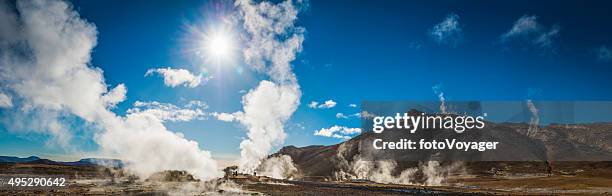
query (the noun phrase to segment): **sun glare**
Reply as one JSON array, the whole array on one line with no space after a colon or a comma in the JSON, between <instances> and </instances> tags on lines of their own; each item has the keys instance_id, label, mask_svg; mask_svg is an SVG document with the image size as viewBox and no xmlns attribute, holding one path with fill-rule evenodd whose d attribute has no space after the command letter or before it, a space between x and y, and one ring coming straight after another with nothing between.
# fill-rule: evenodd
<instances>
[{"instance_id":1,"label":"sun glare","mask_svg":"<svg viewBox=\"0 0 612 196\"><path fill-rule=\"evenodd\" d=\"M201 48L203 51L206 59L210 60L217 63L225 61L231 60L233 51L235 47L232 38L232 34L224 29L223 31L210 31L205 34L201 44Z\"/></svg>"},{"instance_id":2,"label":"sun glare","mask_svg":"<svg viewBox=\"0 0 612 196\"><path fill-rule=\"evenodd\" d=\"M208 46L208 51L210 55L218 57L222 57L226 56L229 52L230 46L230 42L227 37L221 34L215 34L217 35L213 35L209 41Z\"/></svg>"}]
</instances>

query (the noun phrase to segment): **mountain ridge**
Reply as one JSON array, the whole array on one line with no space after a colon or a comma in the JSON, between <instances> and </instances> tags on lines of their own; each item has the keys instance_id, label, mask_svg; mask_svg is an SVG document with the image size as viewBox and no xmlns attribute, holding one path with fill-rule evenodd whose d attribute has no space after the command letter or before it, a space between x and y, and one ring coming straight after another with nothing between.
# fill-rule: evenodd
<instances>
[{"instance_id":1,"label":"mountain ridge","mask_svg":"<svg viewBox=\"0 0 612 196\"><path fill-rule=\"evenodd\" d=\"M578 159L590 160L595 156L605 156L610 157L612 153L612 123L591 123L564 125L558 124L551 124L540 127L534 136L527 133L531 125L524 123L497 123L487 122L487 130L492 132L481 137L489 137L510 142L515 145L510 153L498 153L494 152L487 154L494 157L513 156L523 156L526 151L536 157L543 157L547 160L537 161L522 160L512 161L464 161L463 165L469 174L492 175L502 168L506 168L504 172L512 174L525 173L538 173L545 174L575 172L581 167L592 168L602 167L612 169L612 161L608 160L600 161L574 161ZM291 157L296 167L304 177L315 176L334 178L338 171L346 170L346 162L350 165L365 154L359 143L386 134L391 134L392 130L377 134L367 130L355 137L337 144L323 146L319 145L302 147L286 146L270 156L277 156L286 155ZM401 161L397 162L397 168L393 170L395 175L408 168L418 167L421 163L420 161ZM398 138L409 138L415 136L396 131L395 135L386 135ZM396 157L408 157L417 155L397 155ZM433 138L446 136L441 134ZM449 164L448 160L440 164Z\"/></svg>"},{"instance_id":2,"label":"mountain ridge","mask_svg":"<svg viewBox=\"0 0 612 196\"><path fill-rule=\"evenodd\" d=\"M41 164L64 165L72 166L87 165L95 165L115 167L124 167L124 162L118 159L96 158L83 158L77 161L70 161L66 162L60 161L56 161L48 159L44 159L37 156L32 156L21 158L23 157L11 156L0 156L0 163L36 163Z\"/></svg>"}]
</instances>

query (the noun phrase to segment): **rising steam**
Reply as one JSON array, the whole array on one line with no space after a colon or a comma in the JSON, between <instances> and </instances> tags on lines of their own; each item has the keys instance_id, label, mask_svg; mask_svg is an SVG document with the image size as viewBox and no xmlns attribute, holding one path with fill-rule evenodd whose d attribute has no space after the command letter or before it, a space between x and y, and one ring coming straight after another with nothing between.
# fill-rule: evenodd
<instances>
[{"instance_id":1,"label":"rising steam","mask_svg":"<svg viewBox=\"0 0 612 196\"><path fill-rule=\"evenodd\" d=\"M446 98L444 97L444 93L442 90L442 84L438 84L434 86L433 85L432 89L436 95L437 95L440 102L440 104L439 109L441 114L447 114Z\"/></svg>"},{"instance_id":2,"label":"rising steam","mask_svg":"<svg viewBox=\"0 0 612 196\"><path fill-rule=\"evenodd\" d=\"M261 162L271 151L273 147L282 144L286 136L284 132L283 124L289 119L300 103L301 91L290 63L295 59L297 52L301 51L302 47L304 29L295 25L298 12L293 1L289 0L278 4L263 2L256 3L249 0L239 0L234 3L238 10L237 18L245 30L243 55L246 63L255 70L265 73L270 77L270 81L266 80L261 81L258 86L242 97L243 111L235 113L238 121L248 129L247 137L240 143L241 155L239 167L242 172L251 173L259 166ZM295 3L300 4L301 0Z\"/></svg>"},{"instance_id":3,"label":"rising steam","mask_svg":"<svg viewBox=\"0 0 612 196\"><path fill-rule=\"evenodd\" d=\"M257 169L258 174L278 179L292 179L298 175L298 169L294 165L291 157L287 155L280 155L278 156L273 156L266 159L261 163Z\"/></svg>"},{"instance_id":4,"label":"rising steam","mask_svg":"<svg viewBox=\"0 0 612 196\"><path fill-rule=\"evenodd\" d=\"M532 137L538 132L540 121L538 110L532 100L527 100L526 103L531 115L529 126L527 133L527 136Z\"/></svg>"},{"instance_id":5,"label":"rising steam","mask_svg":"<svg viewBox=\"0 0 612 196\"><path fill-rule=\"evenodd\" d=\"M420 162L417 167L407 168L400 171L397 161L391 160L368 160L364 159L358 154L351 159L346 158L349 153L349 147L351 144L343 143L338 147L337 160L337 170L334 175L335 179L343 181L348 180L367 180L381 183L404 184L435 186L443 185L450 174L454 172L463 170L463 164L459 162L452 163L446 166L442 166L438 161L432 161Z\"/></svg>"}]
</instances>

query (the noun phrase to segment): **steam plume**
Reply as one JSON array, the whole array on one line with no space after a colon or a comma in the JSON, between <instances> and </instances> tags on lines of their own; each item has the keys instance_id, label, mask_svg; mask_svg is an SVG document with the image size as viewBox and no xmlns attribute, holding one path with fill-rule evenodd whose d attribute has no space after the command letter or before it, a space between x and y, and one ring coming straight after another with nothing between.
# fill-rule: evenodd
<instances>
[{"instance_id":1,"label":"steam plume","mask_svg":"<svg viewBox=\"0 0 612 196\"><path fill-rule=\"evenodd\" d=\"M345 158L349 153L350 144L343 143L338 147L337 160L338 162L335 177L338 180L368 180L380 183L407 184L434 186L442 185L452 172L461 171L463 164L459 162L452 163L446 166L441 166L438 161L432 161L420 162L417 167L406 168L400 171L397 162L393 160L367 160L358 155L353 156L352 160Z\"/></svg>"},{"instance_id":2,"label":"steam plume","mask_svg":"<svg viewBox=\"0 0 612 196\"><path fill-rule=\"evenodd\" d=\"M539 128L539 121L540 121L539 117L538 110L532 100L527 100L527 106L531 114L531 116L529 126L527 133L528 136L533 137L537 132Z\"/></svg>"},{"instance_id":3,"label":"steam plume","mask_svg":"<svg viewBox=\"0 0 612 196\"><path fill-rule=\"evenodd\" d=\"M432 89L434 92L438 97L440 102L440 106L439 106L441 114L445 114L447 113L446 100L444 96L444 94L442 90L442 85L440 84L433 86Z\"/></svg>"},{"instance_id":4,"label":"steam plume","mask_svg":"<svg viewBox=\"0 0 612 196\"><path fill-rule=\"evenodd\" d=\"M294 165L291 157L287 155L282 155L278 156L273 156L268 158L263 161L261 165L257 169L258 173L267 176L278 179L291 179L297 176L298 172L297 168Z\"/></svg>"},{"instance_id":5,"label":"steam plume","mask_svg":"<svg viewBox=\"0 0 612 196\"><path fill-rule=\"evenodd\" d=\"M241 150L240 167L241 172L252 172L270 152L274 146L282 144L286 136L284 132L283 125L290 117L297 108L301 95L301 91L291 67L290 62L294 60L297 52L301 51L302 47L304 29L295 26L298 10L295 6L293 1L289 0L278 4L272 4L268 2L255 3L249 0L239 0L234 3L238 10L237 18L241 23L246 33L243 37L246 43L243 53L246 64L258 71L266 73L272 81L265 80L261 81L258 86L242 97L243 113L239 113L237 120L248 129L247 138L242 141L240 145Z\"/></svg>"}]
</instances>

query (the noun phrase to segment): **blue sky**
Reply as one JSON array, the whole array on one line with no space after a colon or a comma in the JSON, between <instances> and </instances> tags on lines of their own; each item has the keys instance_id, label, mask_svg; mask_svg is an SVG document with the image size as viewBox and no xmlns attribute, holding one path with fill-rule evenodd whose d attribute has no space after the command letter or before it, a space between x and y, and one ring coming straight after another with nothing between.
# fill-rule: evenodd
<instances>
[{"instance_id":1,"label":"blue sky","mask_svg":"<svg viewBox=\"0 0 612 196\"><path fill-rule=\"evenodd\" d=\"M360 127L359 117L337 118L337 113L349 115L359 112L359 104L365 100L438 100L431 88L439 84L448 100L523 100L530 98L537 100L612 100L610 73L612 69L612 39L612 19L609 14L612 3L604 1L361 1L309 1L300 11L296 25L306 29L303 49L292 63L294 72L302 91L301 104L285 125L286 138L285 145L326 145L338 143L341 139L313 135L314 131L335 126ZM253 89L266 76L248 68L241 59L221 65L211 65L198 60L187 49L193 40L190 29L195 26L204 29L219 22L219 16L233 11L232 1L73 1L73 6L80 16L97 27L97 46L93 49L91 65L102 68L106 83L113 86L123 83L128 87L127 99L112 110L123 115L137 101L152 101L182 105L191 100L197 100L207 103L209 112L233 112L241 110L242 90ZM238 157L240 150L238 145L247 132L243 126L235 122L223 122L210 118L183 122L165 122L168 129L182 132L186 138L198 141L201 148L209 150L217 157ZM47 136L35 133L17 134L0 128L0 153L23 156L36 155L59 157L73 153L47 143ZM157 75L144 77L148 69L165 67L180 68L196 73L202 71L214 77L194 88L179 86L173 88L164 85L163 78ZM86 131L75 128L76 136L73 143L85 154L98 148ZM513 34L508 34L521 18L535 27ZM331 99L336 103L335 107L314 109L307 106L313 101L321 103ZM437 28L442 38L433 35ZM4 111L1 115L12 115Z\"/></svg>"}]
</instances>

